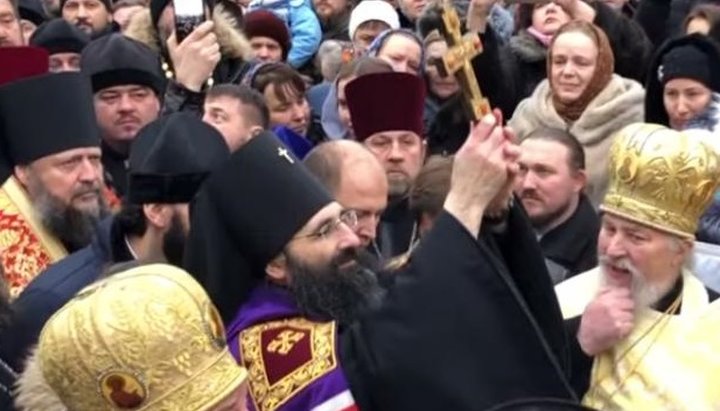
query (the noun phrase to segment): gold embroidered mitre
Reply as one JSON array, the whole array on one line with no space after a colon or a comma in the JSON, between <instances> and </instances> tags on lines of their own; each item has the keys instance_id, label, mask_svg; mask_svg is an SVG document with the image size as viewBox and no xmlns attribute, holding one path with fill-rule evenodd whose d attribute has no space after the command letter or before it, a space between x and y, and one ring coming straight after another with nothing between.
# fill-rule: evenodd
<instances>
[{"instance_id":1,"label":"gold embroidered mitre","mask_svg":"<svg viewBox=\"0 0 720 411\"><path fill-rule=\"evenodd\" d=\"M720 181L720 159L702 130L678 132L659 125L636 123L625 127L616 134L610 151L609 166L609 189L600 208L604 211L681 237L694 238L699 219L711 201Z\"/></svg>"},{"instance_id":2,"label":"gold embroidered mitre","mask_svg":"<svg viewBox=\"0 0 720 411\"><path fill-rule=\"evenodd\" d=\"M70 410L209 410L234 392L246 379L247 371L238 365L227 348L224 327L217 311L200 285L184 271L167 265L157 264L137 267L86 287L48 321L39 337L38 356L44 378Z\"/></svg>"}]
</instances>

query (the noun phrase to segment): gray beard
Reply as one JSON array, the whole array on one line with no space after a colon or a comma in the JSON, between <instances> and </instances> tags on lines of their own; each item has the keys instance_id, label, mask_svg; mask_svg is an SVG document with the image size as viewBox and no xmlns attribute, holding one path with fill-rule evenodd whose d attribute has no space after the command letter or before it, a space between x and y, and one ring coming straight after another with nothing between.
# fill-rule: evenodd
<instances>
[{"instance_id":1,"label":"gray beard","mask_svg":"<svg viewBox=\"0 0 720 411\"><path fill-rule=\"evenodd\" d=\"M410 191L411 182L407 179L388 179L388 197L394 199L404 198Z\"/></svg>"},{"instance_id":2,"label":"gray beard","mask_svg":"<svg viewBox=\"0 0 720 411\"><path fill-rule=\"evenodd\" d=\"M90 243L101 220L109 215L109 210L100 190L98 190L99 206L96 212L79 210L62 202L53 196L42 187L40 193L33 201L33 206L43 226L61 242L67 249L71 253L86 246Z\"/></svg>"}]
</instances>

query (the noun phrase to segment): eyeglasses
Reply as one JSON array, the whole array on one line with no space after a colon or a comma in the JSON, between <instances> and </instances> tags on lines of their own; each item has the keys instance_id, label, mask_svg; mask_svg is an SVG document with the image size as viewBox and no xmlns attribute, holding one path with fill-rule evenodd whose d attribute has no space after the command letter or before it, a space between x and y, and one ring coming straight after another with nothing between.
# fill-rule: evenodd
<instances>
[{"instance_id":1,"label":"eyeglasses","mask_svg":"<svg viewBox=\"0 0 720 411\"><path fill-rule=\"evenodd\" d=\"M352 209L347 209L342 211L337 218L324 224L314 233L295 237L292 240L307 238L324 239L331 235L339 228L342 223L352 229L356 227L358 223L358 216L356 211Z\"/></svg>"}]
</instances>

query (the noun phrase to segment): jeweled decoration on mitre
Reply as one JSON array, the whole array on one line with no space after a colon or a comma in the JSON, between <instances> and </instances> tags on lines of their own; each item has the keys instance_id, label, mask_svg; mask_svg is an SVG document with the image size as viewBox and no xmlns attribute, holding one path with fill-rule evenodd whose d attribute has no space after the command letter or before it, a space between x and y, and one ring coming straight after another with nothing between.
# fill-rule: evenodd
<instances>
[{"instance_id":1,"label":"jeweled decoration on mitre","mask_svg":"<svg viewBox=\"0 0 720 411\"><path fill-rule=\"evenodd\" d=\"M609 189L600 208L603 211L683 237L694 238L699 219L709 204L720 183L720 158L709 138L709 134L699 129L679 132L660 125L636 123L625 127L615 135L609 158Z\"/></svg>"}]
</instances>

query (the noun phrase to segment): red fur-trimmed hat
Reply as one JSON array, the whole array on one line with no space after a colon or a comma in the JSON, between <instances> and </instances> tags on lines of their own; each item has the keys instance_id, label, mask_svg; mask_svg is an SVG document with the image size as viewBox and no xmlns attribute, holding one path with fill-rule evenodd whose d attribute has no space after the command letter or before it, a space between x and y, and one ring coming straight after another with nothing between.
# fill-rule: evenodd
<instances>
[{"instance_id":1,"label":"red fur-trimmed hat","mask_svg":"<svg viewBox=\"0 0 720 411\"><path fill-rule=\"evenodd\" d=\"M3 61L0 65L0 85L18 80L43 74L49 72L49 59L48 52L41 48L28 46L30 47L4 47L0 48L0 61Z\"/></svg>"},{"instance_id":2,"label":"red fur-trimmed hat","mask_svg":"<svg viewBox=\"0 0 720 411\"><path fill-rule=\"evenodd\" d=\"M426 92L425 84L421 77L407 73L391 72L393 73L379 73L364 75L348 83L345 90L346 97L351 117L355 137L358 141L363 141L375 133L386 131L411 131L424 138L423 115Z\"/></svg>"}]
</instances>

